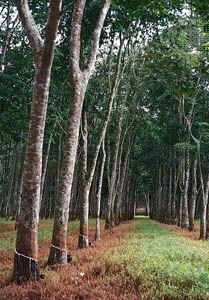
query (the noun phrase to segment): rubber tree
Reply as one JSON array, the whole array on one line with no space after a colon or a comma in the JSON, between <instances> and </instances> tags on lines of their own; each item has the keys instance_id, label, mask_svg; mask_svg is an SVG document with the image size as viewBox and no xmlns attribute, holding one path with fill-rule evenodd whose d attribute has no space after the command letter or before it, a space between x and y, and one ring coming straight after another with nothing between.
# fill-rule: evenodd
<instances>
[{"instance_id":1,"label":"rubber tree","mask_svg":"<svg viewBox=\"0 0 209 300\"><path fill-rule=\"evenodd\" d=\"M98 186L96 196L96 225L95 236L95 240L100 240L101 238L100 221L101 203L101 198L103 179L104 170L106 159L105 142L105 140L103 140L102 147L102 161L101 163L99 177L98 182Z\"/></svg>"},{"instance_id":2,"label":"rubber tree","mask_svg":"<svg viewBox=\"0 0 209 300\"><path fill-rule=\"evenodd\" d=\"M86 174L83 177L82 191L81 194L82 199L81 200L81 205L82 209L80 217L80 232L78 246L80 248L87 248L89 244L88 237L88 226L89 204L89 199L90 189L92 185L99 154L102 144L102 143L105 138L108 125L110 121L112 109L113 107L114 101L117 95L121 79L126 67L126 63L123 63L123 60L126 53L125 38L120 40L120 44L117 55L117 62L116 71L114 75L113 80L110 80L112 74L108 73L109 84L109 90L110 92L108 96L109 100L108 105L102 126L100 129L98 141L97 141L91 164L88 171L87 164L83 164L82 174ZM87 161L87 134L82 134L83 142L82 141L83 148L83 152L82 150L83 155L82 162ZM111 66L111 61L108 60L108 66ZM85 132L89 129L85 128ZM85 123L87 127L87 122L85 122ZM111 48L110 53L111 55Z\"/></svg>"},{"instance_id":3,"label":"rubber tree","mask_svg":"<svg viewBox=\"0 0 209 300\"><path fill-rule=\"evenodd\" d=\"M37 25L34 20L30 10L29 5L27 0L15 0L19 15L30 45L33 55L35 67L35 75L33 96L29 128L27 147L23 171L22 198L21 196L20 213L18 219L19 223L17 229L16 247L14 261L13 278L18 281L37 280L39 277L38 252L38 237L39 207L42 169L42 154L46 116L50 82L50 77L54 54L54 50L61 13L61 0L50 0L47 25L45 29L44 40L42 38Z\"/></svg>"},{"instance_id":4,"label":"rubber tree","mask_svg":"<svg viewBox=\"0 0 209 300\"><path fill-rule=\"evenodd\" d=\"M64 149L64 155L61 169L58 192L58 196L56 200L55 215L52 240L48 262L49 265L59 264L63 265L67 264L67 230L69 214L69 206L72 186L74 169L75 165L77 150L79 133L79 129L81 121L81 114L86 91L89 80L94 67L98 51L101 32L103 28L104 22L110 6L110 0L104 0L92 36L91 48L88 61L85 67L81 68L81 31L83 17L86 4L86 0L74 1L74 6L71 24L70 49L69 69L70 75L70 83L72 90L72 97L70 104L66 138Z\"/></svg>"}]
</instances>

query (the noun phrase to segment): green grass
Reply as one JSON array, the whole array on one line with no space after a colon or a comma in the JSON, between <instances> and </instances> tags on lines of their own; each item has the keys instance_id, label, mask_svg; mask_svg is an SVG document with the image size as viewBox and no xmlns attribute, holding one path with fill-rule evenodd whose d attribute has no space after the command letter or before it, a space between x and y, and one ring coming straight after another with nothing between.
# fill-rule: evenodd
<instances>
[{"instance_id":1,"label":"green grass","mask_svg":"<svg viewBox=\"0 0 209 300\"><path fill-rule=\"evenodd\" d=\"M0 218L0 226L3 225L13 225L14 223L15 222L10 219L7 220Z\"/></svg>"},{"instance_id":2,"label":"green grass","mask_svg":"<svg viewBox=\"0 0 209 300\"><path fill-rule=\"evenodd\" d=\"M209 242L194 241L181 235L171 229L161 227L161 225L146 218L139 218L135 225L134 231L126 235L122 238L119 246L101 257L101 259L106 261L108 265L117 266L121 267L123 277L125 282L127 277L132 278L137 286L142 299L144 294L146 299L180 299L203 300L209 299ZM16 233L12 231L1 233L0 246L0 251L10 250L13 251L15 243L15 239ZM41 221L39 231L39 242L43 243L51 240L53 221L45 223ZM78 221L69 222L69 232L78 229L79 225ZM90 223L96 222L91 218ZM0 227L2 222L7 223L0 220Z\"/></svg>"},{"instance_id":3,"label":"green grass","mask_svg":"<svg viewBox=\"0 0 209 300\"><path fill-rule=\"evenodd\" d=\"M202 299L209 299L209 242L194 241L184 237L174 231L160 227L157 223L147 219L140 218L136 224L134 232L127 235L120 245L117 251L111 252L107 254L105 259L110 263L122 266L124 277L128 276L134 279L136 283L138 282L139 288L151 299L175 299L191 299L195 300Z\"/></svg>"},{"instance_id":4,"label":"green grass","mask_svg":"<svg viewBox=\"0 0 209 300\"><path fill-rule=\"evenodd\" d=\"M0 251L3 251L14 250L15 244L16 232L14 231L7 231L3 233L1 233L0 246ZM43 221L40 222L39 233L38 231L39 238L39 242L42 243L50 241L52 236L53 221L52 220L46 224L45 225ZM73 222L69 222L68 228L68 232L70 233L74 230L79 228L79 221L71 221ZM1 219L0 220L0 226L3 224L16 224L12 221L5 221ZM90 219L89 222L91 224L95 223L95 219Z\"/></svg>"}]
</instances>

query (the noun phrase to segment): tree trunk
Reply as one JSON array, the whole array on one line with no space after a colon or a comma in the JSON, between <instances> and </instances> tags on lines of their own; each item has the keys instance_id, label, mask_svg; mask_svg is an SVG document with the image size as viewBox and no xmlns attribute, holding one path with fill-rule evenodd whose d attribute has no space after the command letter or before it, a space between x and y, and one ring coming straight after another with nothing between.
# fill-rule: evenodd
<instances>
[{"instance_id":1,"label":"tree trunk","mask_svg":"<svg viewBox=\"0 0 209 300\"><path fill-rule=\"evenodd\" d=\"M206 233L206 238L208 241L209 237L209 203L208 201L207 208L207 220Z\"/></svg>"},{"instance_id":2,"label":"tree trunk","mask_svg":"<svg viewBox=\"0 0 209 300\"><path fill-rule=\"evenodd\" d=\"M148 190L147 195L145 192L145 196L146 208L146 216L150 216L150 197L149 192Z\"/></svg>"},{"instance_id":3,"label":"tree trunk","mask_svg":"<svg viewBox=\"0 0 209 300\"><path fill-rule=\"evenodd\" d=\"M81 202L80 223L80 231L78 244L78 248L82 249L83 248L88 248L89 244L88 235L88 228L89 206L89 200L90 186L88 181L87 166L87 139L88 135L87 120L86 113L87 112L83 111L83 115L81 127L81 138L82 142L81 151L81 174L82 172L81 181L82 179L81 186Z\"/></svg>"},{"instance_id":4,"label":"tree trunk","mask_svg":"<svg viewBox=\"0 0 209 300\"><path fill-rule=\"evenodd\" d=\"M157 200L157 220L160 221L161 221L162 205L162 168L160 164L158 171L158 185Z\"/></svg>"},{"instance_id":5,"label":"tree trunk","mask_svg":"<svg viewBox=\"0 0 209 300\"><path fill-rule=\"evenodd\" d=\"M128 166L129 160L132 144L130 137L129 138L129 143L127 151L125 157L122 169L122 172L119 186L118 193L117 197L118 197L116 205L115 214L116 225L117 223L118 225L121 221L121 213L123 197L125 181L126 179Z\"/></svg>"},{"instance_id":6,"label":"tree trunk","mask_svg":"<svg viewBox=\"0 0 209 300\"><path fill-rule=\"evenodd\" d=\"M96 196L96 207L97 205L96 212L96 225L95 240L99 240L101 239L100 226L100 218L101 200L101 195L102 189L103 177L105 164L106 158L105 145L105 141L103 140L102 146L102 150L103 156L101 165L100 170L98 185L98 188Z\"/></svg>"},{"instance_id":7,"label":"tree trunk","mask_svg":"<svg viewBox=\"0 0 209 300\"><path fill-rule=\"evenodd\" d=\"M22 195L20 207L20 212L18 221L15 256L14 258L13 279L17 281L37 280L39 277L38 252L38 234L39 212L40 192L42 165L42 153L44 134L45 122L47 109L50 79L52 64L53 60L55 43L60 16L60 8L61 1L50 1L49 14L45 36L45 41L44 45L34 21L31 15L27 1L15 0L21 20L27 34L34 56L36 67L36 71L33 98L30 118L30 122L27 147L23 171L23 178Z\"/></svg>"},{"instance_id":8,"label":"tree trunk","mask_svg":"<svg viewBox=\"0 0 209 300\"><path fill-rule=\"evenodd\" d=\"M181 171L185 172L184 178L183 189L182 209L182 220L181 227L186 228L188 228L189 224L188 213L188 191L189 183L190 169L190 165L189 154L188 149L184 155L185 157L185 162L184 164L185 168L186 169Z\"/></svg>"},{"instance_id":9,"label":"tree trunk","mask_svg":"<svg viewBox=\"0 0 209 300\"><path fill-rule=\"evenodd\" d=\"M129 85L128 83L125 96L122 102L118 117L117 116L116 137L116 143L113 158L113 164L111 173L108 181L109 181L108 191L107 208L106 216L105 221L105 229L109 229L114 226L114 202L116 194L116 189L117 167L118 159L120 144L121 133L122 127L122 119L124 107L124 105L127 99L129 90ZM118 61L116 74L114 79L114 83L112 89L110 97L110 100L112 103L117 94L119 85L122 75L124 71L121 67L123 56L123 50L124 42L125 40L121 41L121 42L118 54ZM119 107L119 102L118 105Z\"/></svg>"},{"instance_id":10,"label":"tree trunk","mask_svg":"<svg viewBox=\"0 0 209 300\"><path fill-rule=\"evenodd\" d=\"M182 225L183 206L184 193L185 177L185 150L182 150L180 154L180 160L179 173L180 171L179 180L180 197L179 202L178 219L178 226L181 227Z\"/></svg>"},{"instance_id":11,"label":"tree trunk","mask_svg":"<svg viewBox=\"0 0 209 300\"><path fill-rule=\"evenodd\" d=\"M170 149L169 158L169 163L168 167L169 173L168 171L169 176L168 181L168 198L167 205L166 222L169 224L173 223L172 222L172 199L173 183L173 166L172 162L173 158L172 152Z\"/></svg>"},{"instance_id":12,"label":"tree trunk","mask_svg":"<svg viewBox=\"0 0 209 300\"><path fill-rule=\"evenodd\" d=\"M205 184L204 183L202 173L201 173L202 191L202 199L200 215L200 238L201 240L205 240L207 236L207 208L208 202L209 184L209 173L207 176Z\"/></svg>"},{"instance_id":13,"label":"tree trunk","mask_svg":"<svg viewBox=\"0 0 209 300\"><path fill-rule=\"evenodd\" d=\"M60 174L58 194L58 198L56 200L55 215L53 232L52 241L48 263L49 265L60 264L67 264L67 232L69 213L69 207L73 178L77 149L81 114L86 85L82 78L80 78L80 83L77 87L76 85L71 102L70 115L67 128L67 133L64 150L64 156Z\"/></svg>"},{"instance_id":14,"label":"tree trunk","mask_svg":"<svg viewBox=\"0 0 209 300\"><path fill-rule=\"evenodd\" d=\"M7 10L7 14L5 22L6 24L6 31L5 29L4 39L1 46L0 61L0 72L3 72L5 68L6 62L5 64L6 58L6 54L10 47L12 36L14 33L14 31L18 24L17 23L17 17L16 13L15 16L13 10L13 5L8 0Z\"/></svg>"},{"instance_id":15,"label":"tree trunk","mask_svg":"<svg viewBox=\"0 0 209 300\"><path fill-rule=\"evenodd\" d=\"M203 195L202 207L201 205L200 221L200 238L198 239L204 240L206 239L206 235L207 225L206 221L207 215L207 206L205 202L204 196Z\"/></svg>"},{"instance_id":16,"label":"tree trunk","mask_svg":"<svg viewBox=\"0 0 209 300\"><path fill-rule=\"evenodd\" d=\"M173 179L174 183L174 188L172 200L172 223L175 224L176 222L176 217L177 215L176 210L176 206L177 198L176 200L177 194L177 190L179 178L179 172L177 172L176 161L176 153L174 150L174 161L173 165L174 173Z\"/></svg>"},{"instance_id":17,"label":"tree trunk","mask_svg":"<svg viewBox=\"0 0 209 300\"><path fill-rule=\"evenodd\" d=\"M71 25L70 65L70 82L73 94L70 104L70 114L69 112L67 131L64 152L64 157L62 165L59 187L58 197L56 203L52 242L48 263L50 265L58 264L63 265L67 264L67 229L69 214L69 205L71 193L73 178L78 142L79 130L83 103L87 86L90 76L95 64L96 58L99 48L99 43L101 32L110 4L110 0L104 0L104 3L99 15L93 34L92 43L88 63L84 70L81 70L80 65L81 57L81 30L82 22L86 1L84 0L79 0L74 2L74 7Z\"/></svg>"},{"instance_id":18,"label":"tree trunk","mask_svg":"<svg viewBox=\"0 0 209 300\"><path fill-rule=\"evenodd\" d=\"M45 152L45 157L43 165L42 174L41 182L40 199L40 207L41 205L42 199L43 197L44 187L46 175L48 163L49 155L51 147L52 140L53 136L53 131L56 125L56 121L53 127L52 132L50 134L49 140L47 145L46 154Z\"/></svg>"},{"instance_id":19,"label":"tree trunk","mask_svg":"<svg viewBox=\"0 0 209 300\"><path fill-rule=\"evenodd\" d=\"M194 220L196 207L197 191L197 166L198 160L196 155L193 167L192 178L192 192L190 204L189 211L189 231L194 231L195 229L195 225Z\"/></svg>"},{"instance_id":20,"label":"tree trunk","mask_svg":"<svg viewBox=\"0 0 209 300\"><path fill-rule=\"evenodd\" d=\"M108 104L108 108L107 109L105 118L102 126L101 129L99 137L95 150L92 162L91 167L88 175L87 168L87 163L86 161L86 166L83 165L83 170L86 169L85 176L84 178L83 176L82 191L82 206L83 208L81 213L86 214L81 217L82 220L80 225L79 246L79 248L86 248L88 243L86 242L85 244L84 239L88 240L88 226L84 223L88 222L88 215L86 215L90 212L87 210L89 207L89 195L96 168L98 158L101 146L105 138L107 127L110 119L114 98L115 93L112 93ZM85 135L85 131L87 131L87 121L86 119L84 126L84 133L82 134L83 138L83 154L84 152L82 161L84 162L87 158L87 135ZM81 232L85 231L85 237L83 233ZM81 238L84 242L80 242ZM82 229L82 227L85 227L86 229Z\"/></svg>"}]
</instances>

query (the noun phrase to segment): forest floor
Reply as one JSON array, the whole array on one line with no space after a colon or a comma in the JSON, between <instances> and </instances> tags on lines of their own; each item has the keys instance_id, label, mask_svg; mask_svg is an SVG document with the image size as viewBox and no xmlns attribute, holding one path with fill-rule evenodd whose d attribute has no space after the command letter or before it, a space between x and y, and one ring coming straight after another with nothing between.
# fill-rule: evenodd
<instances>
[{"instance_id":1,"label":"forest floor","mask_svg":"<svg viewBox=\"0 0 209 300\"><path fill-rule=\"evenodd\" d=\"M41 273L45 273L45 279L23 285L16 285L9 282L12 271L12 266L15 236L14 225L12 221L0 221L0 300L65 300L69 299L86 300L119 300L165 299L182 299L205 300L209 299L209 242L202 242L198 240L197 233L188 234L186 230L182 230L175 226L163 225L145 218L138 218L134 221L125 223L109 231L102 230L102 241L92 242L90 249L84 250L77 250L78 234L78 222L70 222L68 246L74 261L66 267L55 270L48 270L45 266L49 252L52 227L52 221L41 221L39 232ZM94 235L95 220L90 220L90 240L93 241ZM102 229L104 224L102 221Z\"/></svg>"}]
</instances>

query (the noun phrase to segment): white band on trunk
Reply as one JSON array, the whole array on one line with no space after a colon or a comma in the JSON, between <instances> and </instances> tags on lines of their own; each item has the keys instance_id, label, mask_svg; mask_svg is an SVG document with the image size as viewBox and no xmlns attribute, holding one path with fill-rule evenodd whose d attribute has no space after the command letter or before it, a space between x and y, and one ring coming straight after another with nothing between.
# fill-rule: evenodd
<instances>
[{"instance_id":1,"label":"white band on trunk","mask_svg":"<svg viewBox=\"0 0 209 300\"><path fill-rule=\"evenodd\" d=\"M68 251L66 249L62 249L56 246L52 245L50 246L61 251L66 252Z\"/></svg>"},{"instance_id":2,"label":"white band on trunk","mask_svg":"<svg viewBox=\"0 0 209 300\"><path fill-rule=\"evenodd\" d=\"M26 256L18 252L17 251L15 248L15 254L16 254L25 258L36 261L37 263L38 261L38 260L28 256Z\"/></svg>"},{"instance_id":3,"label":"white band on trunk","mask_svg":"<svg viewBox=\"0 0 209 300\"><path fill-rule=\"evenodd\" d=\"M79 236L83 237L87 239L88 239L88 237L83 235L79 234Z\"/></svg>"}]
</instances>

